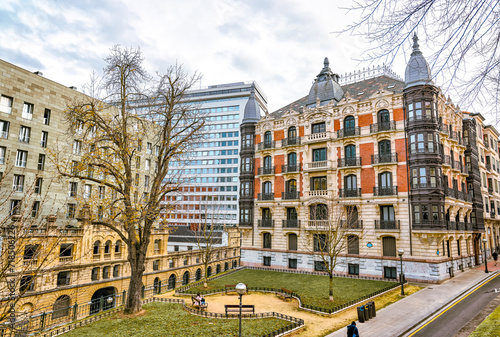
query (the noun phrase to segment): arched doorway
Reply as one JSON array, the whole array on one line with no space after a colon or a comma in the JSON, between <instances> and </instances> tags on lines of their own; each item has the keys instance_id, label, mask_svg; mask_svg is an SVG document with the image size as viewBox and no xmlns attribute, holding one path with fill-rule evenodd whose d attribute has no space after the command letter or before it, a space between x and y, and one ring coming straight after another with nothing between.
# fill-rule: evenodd
<instances>
[{"instance_id":1,"label":"arched doorway","mask_svg":"<svg viewBox=\"0 0 500 337\"><path fill-rule=\"evenodd\" d=\"M97 290L94 294L91 299L90 310L90 316L101 311L107 310L113 308L115 305L116 298L115 300L116 289L113 287L108 287Z\"/></svg>"},{"instance_id":2,"label":"arched doorway","mask_svg":"<svg viewBox=\"0 0 500 337\"><path fill-rule=\"evenodd\" d=\"M216 274L219 274L221 271L221 267L219 263L216 267Z\"/></svg>"},{"instance_id":3,"label":"arched doorway","mask_svg":"<svg viewBox=\"0 0 500 337\"><path fill-rule=\"evenodd\" d=\"M212 273L212 268L210 265L207 269L207 276L205 277L210 277Z\"/></svg>"},{"instance_id":4,"label":"arched doorway","mask_svg":"<svg viewBox=\"0 0 500 337\"><path fill-rule=\"evenodd\" d=\"M188 271L186 271L183 275L183 280L182 284L185 285L187 285L189 282L190 275Z\"/></svg>"},{"instance_id":5,"label":"arched doorway","mask_svg":"<svg viewBox=\"0 0 500 337\"><path fill-rule=\"evenodd\" d=\"M224 269L226 272L229 268L229 266L228 262L225 262Z\"/></svg>"},{"instance_id":6,"label":"arched doorway","mask_svg":"<svg viewBox=\"0 0 500 337\"><path fill-rule=\"evenodd\" d=\"M70 297L67 295L63 295L59 297L58 297L54 303L53 307L52 320L63 318L69 316L70 312Z\"/></svg>"},{"instance_id":7,"label":"arched doorway","mask_svg":"<svg viewBox=\"0 0 500 337\"><path fill-rule=\"evenodd\" d=\"M170 275L170 276L168 280L168 289L171 290L169 289L174 289L175 287L176 282L176 278L175 274L174 274Z\"/></svg>"},{"instance_id":8,"label":"arched doorway","mask_svg":"<svg viewBox=\"0 0 500 337\"><path fill-rule=\"evenodd\" d=\"M197 269L195 276L195 280L198 281L201 279L201 269Z\"/></svg>"},{"instance_id":9,"label":"arched doorway","mask_svg":"<svg viewBox=\"0 0 500 337\"><path fill-rule=\"evenodd\" d=\"M154 286L153 293L156 294L160 294L161 292L161 280L157 276L154 280Z\"/></svg>"}]
</instances>

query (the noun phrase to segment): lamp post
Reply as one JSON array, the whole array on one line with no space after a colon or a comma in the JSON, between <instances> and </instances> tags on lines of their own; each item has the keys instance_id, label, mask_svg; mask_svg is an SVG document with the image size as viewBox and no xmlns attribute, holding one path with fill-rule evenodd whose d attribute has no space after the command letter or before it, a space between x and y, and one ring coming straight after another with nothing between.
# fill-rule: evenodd
<instances>
[{"instance_id":1,"label":"lamp post","mask_svg":"<svg viewBox=\"0 0 500 337\"><path fill-rule=\"evenodd\" d=\"M242 335L242 316L241 318L242 312L242 296L246 293L247 289L246 285L243 283L238 283L235 288L235 289L239 296L239 337L243 336Z\"/></svg>"},{"instance_id":2,"label":"lamp post","mask_svg":"<svg viewBox=\"0 0 500 337\"><path fill-rule=\"evenodd\" d=\"M486 244L487 240L486 237L483 237L482 242L483 240L484 252L484 257L485 269L485 273L486 273L490 272L488 270L487 263L486 248Z\"/></svg>"},{"instance_id":3,"label":"lamp post","mask_svg":"<svg viewBox=\"0 0 500 337\"><path fill-rule=\"evenodd\" d=\"M404 251L403 249L399 249L398 252L398 254L400 258L401 270L400 274L401 292L401 296L404 296L404 279L403 266L403 262L402 257L404 253Z\"/></svg>"}]
</instances>

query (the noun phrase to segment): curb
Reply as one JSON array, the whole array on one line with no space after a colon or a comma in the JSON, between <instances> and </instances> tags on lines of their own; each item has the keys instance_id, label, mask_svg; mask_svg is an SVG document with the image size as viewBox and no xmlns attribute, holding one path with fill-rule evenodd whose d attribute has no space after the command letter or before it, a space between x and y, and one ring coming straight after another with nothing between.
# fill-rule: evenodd
<instances>
[{"instance_id":1,"label":"curb","mask_svg":"<svg viewBox=\"0 0 500 337\"><path fill-rule=\"evenodd\" d=\"M399 337L405 337L416 329L424 323L440 313L463 297L467 295L478 285L492 278L497 276L497 274L500 274L500 270L496 270L498 271L488 273L488 275L466 288L466 290L455 297L446 303L438 309L413 325L402 333L397 336Z\"/></svg>"}]
</instances>

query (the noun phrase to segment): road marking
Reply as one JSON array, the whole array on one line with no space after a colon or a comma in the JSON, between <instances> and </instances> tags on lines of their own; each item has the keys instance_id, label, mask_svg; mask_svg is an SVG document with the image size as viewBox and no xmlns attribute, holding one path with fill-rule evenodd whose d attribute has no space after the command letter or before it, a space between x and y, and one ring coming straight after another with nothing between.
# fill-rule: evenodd
<instances>
[{"instance_id":1,"label":"road marking","mask_svg":"<svg viewBox=\"0 0 500 337\"><path fill-rule=\"evenodd\" d=\"M414 332L412 334L408 335L408 337L412 337L413 336L417 333L435 320L442 315L447 311L464 299L481 287L492 280L496 278L498 275L495 276L483 282L471 290L469 293L458 300L450 306L422 326Z\"/></svg>"}]
</instances>

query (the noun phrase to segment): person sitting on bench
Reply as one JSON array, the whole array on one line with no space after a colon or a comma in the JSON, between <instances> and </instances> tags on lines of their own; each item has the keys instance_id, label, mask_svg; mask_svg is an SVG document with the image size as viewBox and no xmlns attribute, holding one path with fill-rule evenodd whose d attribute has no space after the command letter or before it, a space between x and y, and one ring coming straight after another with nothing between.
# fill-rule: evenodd
<instances>
[{"instance_id":1,"label":"person sitting on bench","mask_svg":"<svg viewBox=\"0 0 500 337\"><path fill-rule=\"evenodd\" d=\"M205 304L205 300L200 294L199 292L195 298L195 305L200 306L200 305L204 305Z\"/></svg>"}]
</instances>

